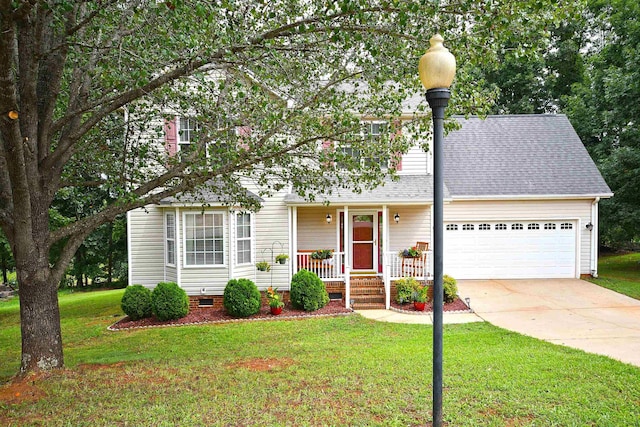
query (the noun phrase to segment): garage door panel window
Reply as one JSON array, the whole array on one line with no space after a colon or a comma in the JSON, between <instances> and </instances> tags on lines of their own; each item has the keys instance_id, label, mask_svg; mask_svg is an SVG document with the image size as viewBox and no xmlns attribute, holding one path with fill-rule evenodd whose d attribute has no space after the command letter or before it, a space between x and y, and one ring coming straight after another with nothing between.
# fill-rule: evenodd
<instances>
[{"instance_id":1,"label":"garage door panel window","mask_svg":"<svg viewBox=\"0 0 640 427\"><path fill-rule=\"evenodd\" d=\"M536 223L531 223L529 224L528 225L528 230L538 230L540 229L540 225Z\"/></svg>"},{"instance_id":2,"label":"garage door panel window","mask_svg":"<svg viewBox=\"0 0 640 427\"><path fill-rule=\"evenodd\" d=\"M479 230L484 230L482 231L491 230L491 225L489 224L479 224L478 229Z\"/></svg>"},{"instance_id":3,"label":"garage door panel window","mask_svg":"<svg viewBox=\"0 0 640 427\"><path fill-rule=\"evenodd\" d=\"M562 231L563 230L569 230L573 229L573 224L569 223L562 223L560 227Z\"/></svg>"},{"instance_id":4,"label":"garage door panel window","mask_svg":"<svg viewBox=\"0 0 640 427\"><path fill-rule=\"evenodd\" d=\"M544 224L544 229L547 230L555 230L556 228L556 224L552 223L548 223Z\"/></svg>"},{"instance_id":5,"label":"garage door panel window","mask_svg":"<svg viewBox=\"0 0 640 427\"><path fill-rule=\"evenodd\" d=\"M523 224L519 223L513 223L511 227L512 230L523 230Z\"/></svg>"},{"instance_id":6,"label":"garage door panel window","mask_svg":"<svg viewBox=\"0 0 640 427\"><path fill-rule=\"evenodd\" d=\"M449 231L457 231L458 229L458 225L456 224L447 224L446 226L446 230Z\"/></svg>"},{"instance_id":7,"label":"garage door panel window","mask_svg":"<svg viewBox=\"0 0 640 427\"><path fill-rule=\"evenodd\" d=\"M462 230L465 231L470 231L474 230L474 225L472 224L465 224L462 226Z\"/></svg>"},{"instance_id":8,"label":"garage door panel window","mask_svg":"<svg viewBox=\"0 0 640 427\"><path fill-rule=\"evenodd\" d=\"M495 230L507 230L507 224L501 223L495 225Z\"/></svg>"}]
</instances>

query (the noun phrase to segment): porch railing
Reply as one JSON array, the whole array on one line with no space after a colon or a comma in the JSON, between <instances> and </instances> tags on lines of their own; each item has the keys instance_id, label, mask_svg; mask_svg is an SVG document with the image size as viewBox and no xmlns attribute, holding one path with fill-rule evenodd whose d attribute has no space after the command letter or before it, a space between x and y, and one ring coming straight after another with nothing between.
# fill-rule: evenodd
<instances>
[{"instance_id":1,"label":"porch railing","mask_svg":"<svg viewBox=\"0 0 640 427\"><path fill-rule=\"evenodd\" d=\"M336 280L343 280L345 275L344 272L344 252L333 252L332 258L320 260L320 259L311 259L311 252L297 252L297 271L304 269L314 272L320 279L325 281Z\"/></svg>"},{"instance_id":2,"label":"porch railing","mask_svg":"<svg viewBox=\"0 0 640 427\"><path fill-rule=\"evenodd\" d=\"M423 251L421 256L413 258L402 257L397 253L400 251L390 251L384 253L384 265L387 270L387 273L390 280L395 280L404 277L414 277L420 280L433 278L433 251Z\"/></svg>"}]
</instances>

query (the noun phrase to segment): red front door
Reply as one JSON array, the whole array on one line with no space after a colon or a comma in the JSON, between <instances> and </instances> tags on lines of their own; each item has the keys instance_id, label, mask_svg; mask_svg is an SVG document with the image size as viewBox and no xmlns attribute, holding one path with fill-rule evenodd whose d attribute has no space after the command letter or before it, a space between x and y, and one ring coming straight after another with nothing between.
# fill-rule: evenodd
<instances>
[{"instance_id":1,"label":"red front door","mask_svg":"<svg viewBox=\"0 0 640 427\"><path fill-rule=\"evenodd\" d=\"M374 215L352 215L353 239L352 238L353 270L374 270L374 245L375 241L374 230Z\"/></svg>"}]
</instances>

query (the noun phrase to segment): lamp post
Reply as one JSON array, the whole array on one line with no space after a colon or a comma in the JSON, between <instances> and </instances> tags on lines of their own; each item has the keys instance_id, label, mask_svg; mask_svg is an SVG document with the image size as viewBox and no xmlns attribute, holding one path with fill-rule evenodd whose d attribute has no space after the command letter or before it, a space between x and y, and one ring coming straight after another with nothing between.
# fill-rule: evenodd
<instances>
[{"instance_id":1,"label":"lamp post","mask_svg":"<svg viewBox=\"0 0 640 427\"><path fill-rule=\"evenodd\" d=\"M442 393L443 339L443 182L443 130L444 112L450 97L449 88L455 75L456 65L455 57L443 45L443 37L436 33L430 40L430 48L421 58L419 64L419 75L426 92L426 99L432 109L433 125L434 192L433 211L433 240L434 262L434 293L433 352L433 426L440 427L442 423Z\"/></svg>"}]
</instances>

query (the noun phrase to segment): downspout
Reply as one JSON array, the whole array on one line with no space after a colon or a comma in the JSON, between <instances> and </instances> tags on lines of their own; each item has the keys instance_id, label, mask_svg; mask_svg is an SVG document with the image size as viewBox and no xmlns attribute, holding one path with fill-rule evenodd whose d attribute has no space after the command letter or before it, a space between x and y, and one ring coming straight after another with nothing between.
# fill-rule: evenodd
<instances>
[{"instance_id":1,"label":"downspout","mask_svg":"<svg viewBox=\"0 0 640 427\"><path fill-rule=\"evenodd\" d=\"M128 271L128 284L132 284L132 275L133 267L132 262L133 256L132 258L131 233L131 211L127 211L126 215L127 231L127 237L126 235L127 243L127 257L128 267L127 265Z\"/></svg>"},{"instance_id":2,"label":"downspout","mask_svg":"<svg viewBox=\"0 0 640 427\"><path fill-rule=\"evenodd\" d=\"M597 278L598 276L598 237L599 233L598 218L598 205L601 197L596 197L592 203L591 212L591 221L593 228L591 231L591 259L590 263L591 269L591 273L592 277Z\"/></svg>"}]
</instances>

